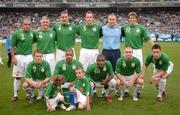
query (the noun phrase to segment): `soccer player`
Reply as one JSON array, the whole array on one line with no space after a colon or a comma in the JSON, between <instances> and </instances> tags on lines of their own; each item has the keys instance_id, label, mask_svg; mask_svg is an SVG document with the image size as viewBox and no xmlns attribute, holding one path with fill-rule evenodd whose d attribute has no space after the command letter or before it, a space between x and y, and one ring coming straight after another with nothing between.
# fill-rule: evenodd
<instances>
[{"instance_id":1,"label":"soccer player","mask_svg":"<svg viewBox=\"0 0 180 115\"><path fill-rule=\"evenodd\" d=\"M122 85L127 88L128 88L134 85L135 87L133 95L133 99L134 101L138 101L138 91L141 90L142 87L144 83L144 80L139 78L139 76L141 69L140 62L137 57L132 56L133 54L133 49L130 47L126 47L128 48L125 48L124 52L124 56L123 56L117 60L116 67L116 72L117 78L119 81L118 85ZM122 91L120 91L120 98L119 96L118 100L122 101L123 99Z\"/></svg>"},{"instance_id":2,"label":"soccer player","mask_svg":"<svg viewBox=\"0 0 180 115\"><path fill-rule=\"evenodd\" d=\"M139 60L141 64L141 69L143 66L143 57L142 53L143 43L144 41L148 43L152 46L154 45L154 42L153 41L148 34L147 29L142 25L138 23L137 24L138 19L138 15L134 12L130 12L128 15L128 19L129 23L124 25L123 24L122 31L122 36L126 37L125 38L125 47L129 47L133 48L133 56L134 56L139 59ZM128 97L129 96L128 89L125 89L125 93L124 91L125 97Z\"/></svg>"},{"instance_id":3,"label":"soccer player","mask_svg":"<svg viewBox=\"0 0 180 115\"><path fill-rule=\"evenodd\" d=\"M24 81L23 86L28 95L28 96L30 103L33 103L35 95L33 89L39 89L39 94L37 98L38 100L41 99L42 99L43 95L43 88L46 87L46 86L49 81L50 76L51 78L51 73L49 63L41 58L43 58L43 55L41 51L40 50L36 50L34 53L34 60L28 64L25 77L25 83Z\"/></svg>"},{"instance_id":4,"label":"soccer player","mask_svg":"<svg viewBox=\"0 0 180 115\"><path fill-rule=\"evenodd\" d=\"M135 12L131 12L128 14L128 18L129 22L130 23L123 25L122 29L123 27L122 36L126 37L125 38L125 47L129 47L133 48L133 56L134 56L139 59L139 60L141 64L141 68L143 65L143 58L142 51L143 43L144 41L149 43L149 44L153 46L154 44L153 40L152 40L148 34L147 29L142 25L138 23L137 24L138 16Z\"/></svg>"},{"instance_id":5,"label":"soccer player","mask_svg":"<svg viewBox=\"0 0 180 115\"><path fill-rule=\"evenodd\" d=\"M117 59L121 56L121 53L119 48L120 46L121 30L121 26L117 24L117 19L115 14L110 14L108 17L108 24L104 25L102 28L102 35L103 45L103 49L102 53L105 57L107 61L108 59L111 63L114 71L115 71L116 63Z\"/></svg>"},{"instance_id":6,"label":"soccer player","mask_svg":"<svg viewBox=\"0 0 180 115\"><path fill-rule=\"evenodd\" d=\"M65 55L66 59L60 61L56 64L55 68L54 75L63 75L64 77L65 82L61 87L63 91L66 104L67 103L68 103L67 98L70 95L67 94L69 93L69 89L68 88L70 83L75 81L76 77L75 70L77 67L81 67L82 66L80 62L74 59L73 58L74 54L73 56L73 50L71 49L69 49L65 51ZM66 97L65 93L66 94L68 95L68 96Z\"/></svg>"},{"instance_id":7,"label":"soccer player","mask_svg":"<svg viewBox=\"0 0 180 115\"><path fill-rule=\"evenodd\" d=\"M26 68L28 63L32 61L33 60L32 53L32 47L34 35L34 33L30 28L31 24L31 20L27 18L25 19L24 19L22 24L22 28L19 29L15 32L14 32L12 36L11 49L12 62L14 65L13 70L13 74L12 72L14 79L14 96L12 97L11 98L12 101L16 101L18 98L18 90L20 89L21 81L21 77L24 77ZM14 49L16 48L16 54L14 50Z\"/></svg>"},{"instance_id":8,"label":"soccer player","mask_svg":"<svg viewBox=\"0 0 180 115\"><path fill-rule=\"evenodd\" d=\"M101 37L100 33L101 35L101 27L93 22L94 20L93 12L91 11L87 11L85 15L85 24L81 24L78 29L78 33L80 36L81 40L81 44L80 55L79 60L83 66L84 70L86 71L87 68L89 64L91 64L95 62L96 60L96 58L99 53L98 49L99 39Z\"/></svg>"},{"instance_id":9,"label":"soccer player","mask_svg":"<svg viewBox=\"0 0 180 115\"><path fill-rule=\"evenodd\" d=\"M51 74L53 74L55 66L55 39L56 36L55 31L54 31L50 29L49 30L50 21L48 17L47 16L43 16L40 22L41 22L41 26L39 30L37 30L35 34L34 41L35 42L37 43L37 49L41 50L43 53L43 59L47 61L50 65L51 70Z\"/></svg>"},{"instance_id":10,"label":"soccer player","mask_svg":"<svg viewBox=\"0 0 180 115\"><path fill-rule=\"evenodd\" d=\"M77 100L78 105L78 109L83 110L85 107L87 111L90 111L91 110L90 103L90 99L91 87L89 79L85 76L85 73L82 67L78 67L80 68L76 68L75 72L76 72L77 79L70 85L70 91L75 93ZM76 108L75 106L69 105L71 106L67 108L66 111L69 111Z\"/></svg>"},{"instance_id":11,"label":"soccer player","mask_svg":"<svg viewBox=\"0 0 180 115\"><path fill-rule=\"evenodd\" d=\"M52 78L48 84L45 94L46 103L47 107L47 111L51 112L52 111L56 110L56 106L57 107L59 102L61 102L61 106L60 104L61 109L66 109L66 108L63 103L64 102L64 98L60 91L61 89L60 85L61 86L64 82L64 80L63 76L59 75L55 77L52 77Z\"/></svg>"},{"instance_id":12,"label":"soccer player","mask_svg":"<svg viewBox=\"0 0 180 115\"><path fill-rule=\"evenodd\" d=\"M165 53L161 51L161 49L160 45L156 44L154 46L153 44L152 50L152 54L149 54L146 59L146 61L141 73L140 77L143 78L145 73L147 69L149 64L152 63L154 64L154 69L153 74L151 78L150 83L154 83L158 89L158 91L157 100L161 102L162 100L163 102L163 96L165 93L165 89L168 76L170 75L173 70L173 64L169 59L168 55Z\"/></svg>"},{"instance_id":13,"label":"soccer player","mask_svg":"<svg viewBox=\"0 0 180 115\"><path fill-rule=\"evenodd\" d=\"M56 62L61 61L59 60L65 59L65 51L68 49L72 48L74 52L73 51L74 55L74 59L76 59L75 54L74 46L75 44L75 40L77 32L77 27L76 25L69 22L69 16L67 11L62 11L60 14L60 22L55 23L53 27L53 29L56 33L57 50L56 51Z\"/></svg>"},{"instance_id":14,"label":"soccer player","mask_svg":"<svg viewBox=\"0 0 180 115\"><path fill-rule=\"evenodd\" d=\"M111 63L110 62L105 60L105 56L101 54L100 54L97 56L96 63L90 64L87 69L86 74L87 78L88 77L94 82L95 86L93 84L92 90L93 88L93 95L97 97L98 96L96 91L96 87L102 87L102 96L105 97L103 96L108 96L110 92L112 92L112 89L115 89L116 85L116 80L114 79L113 78L114 75ZM113 100L106 100L110 102ZM109 91L110 89L111 91Z\"/></svg>"}]
</instances>

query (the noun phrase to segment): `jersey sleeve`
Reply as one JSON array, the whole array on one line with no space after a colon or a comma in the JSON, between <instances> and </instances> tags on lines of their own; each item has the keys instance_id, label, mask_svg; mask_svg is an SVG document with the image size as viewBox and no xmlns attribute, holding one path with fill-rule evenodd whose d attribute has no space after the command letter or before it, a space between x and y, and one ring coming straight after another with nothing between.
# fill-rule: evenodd
<instances>
[{"instance_id":1,"label":"jersey sleeve","mask_svg":"<svg viewBox=\"0 0 180 115\"><path fill-rule=\"evenodd\" d=\"M32 78L32 74L33 70L31 62L27 65L26 73L25 74L25 78Z\"/></svg>"},{"instance_id":2,"label":"jersey sleeve","mask_svg":"<svg viewBox=\"0 0 180 115\"><path fill-rule=\"evenodd\" d=\"M138 75L141 71L141 65L139 59L136 58L136 72Z\"/></svg>"},{"instance_id":3,"label":"jersey sleeve","mask_svg":"<svg viewBox=\"0 0 180 115\"><path fill-rule=\"evenodd\" d=\"M14 32L12 35L12 37L11 48L15 48L17 44L17 32Z\"/></svg>"},{"instance_id":4,"label":"jersey sleeve","mask_svg":"<svg viewBox=\"0 0 180 115\"><path fill-rule=\"evenodd\" d=\"M167 71L169 66L169 58L167 57L166 56L163 60L163 64L162 69L163 71Z\"/></svg>"},{"instance_id":5,"label":"jersey sleeve","mask_svg":"<svg viewBox=\"0 0 180 115\"><path fill-rule=\"evenodd\" d=\"M49 99L49 97L50 99L53 92L52 88L52 84L50 83L49 82L45 93L45 97Z\"/></svg>"},{"instance_id":6,"label":"jersey sleeve","mask_svg":"<svg viewBox=\"0 0 180 115\"><path fill-rule=\"evenodd\" d=\"M119 58L116 63L115 73L116 71L116 73L120 73L120 69L121 61Z\"/></svg>"},{"instance_id":7,"label":"jersey sleeve","mask_svg":"<svg viewBox=\"0 0 180 115\"><path fill-rule=\"evenodd\" d=\"M46 72L45 73L46 77L50 78L51 77L51 73L50 66L48 62L46 62Z\"/></svg>"},{"instance_id":8,"label":"jersey sleeve","mask_svg":"<svg viewBox=\"0 0 180 115\"><path fill-rule=\"evenodd\" d=\"M107 64L108 72L109 76L113 77L114 73L113 72L112 64L108 61L107 60Z\"/></svg>"},{"instance_id":9,"label":"jersey sleeve","mask_svg":"<svg viewBox=\"0 0 180 115\"><path fill-rule=\"evenodd\" d=\"M153 57L151 53L150 55L148 55L146 59L145 64L146 68L152 61L152 59Z\"/></svg>"},{"instance_id":10,"label":"jersey sleeve","mask_svg":"<svg viewBox=\"0 0 180 115\"><path fill-rule=\"evenodd\" d=\"M84 94L87 95L88 94L89 96L90 92L90 82L87 77L86 79L85 77L85 85Z\"/></svg>"},{"instance_id":11,"label":"jersey sleeve","mask_svg":"<svg viewBox=\"0 0 180 115\"><path fill-rule=\"evenodd\" d=\"M142 35L143 39L145 42L151 39L150 38L150 37L147 30L143 25L142 28Z\"/></svg>"}]
</instances>

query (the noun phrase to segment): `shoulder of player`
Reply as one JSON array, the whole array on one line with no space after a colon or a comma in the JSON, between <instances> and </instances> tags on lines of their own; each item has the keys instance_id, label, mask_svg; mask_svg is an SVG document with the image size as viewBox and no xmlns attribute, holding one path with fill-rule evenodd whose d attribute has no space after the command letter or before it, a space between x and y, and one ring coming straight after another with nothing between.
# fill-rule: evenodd
<instances>
[{"instance_id":1,"label":"shoulder of player","mask_svg":"<svg viewBox=\"0 0 180 115\"><path fill-rule=\"evenodd\" d=\"M161 58L167 60L165 59L169 59L169 57L166 53L162 52L161 55L162 55Z\"/></svg>"}]
</instances>

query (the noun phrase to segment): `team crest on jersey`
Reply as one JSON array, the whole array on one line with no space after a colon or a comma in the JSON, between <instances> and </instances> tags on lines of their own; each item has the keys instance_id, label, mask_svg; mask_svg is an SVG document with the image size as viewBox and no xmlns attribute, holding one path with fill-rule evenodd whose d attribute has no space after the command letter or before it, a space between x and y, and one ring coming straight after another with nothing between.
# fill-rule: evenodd
<instances>
[{"instance_id":1,"label":"team crest on jersey","mask_svg":"<svg viewBox=\"0 0 180 115\"><path fill-rule=\"evenodd\" d=\"M96 32L98 30L94 27L93 26L93 31Z\"/></svg>"},{"instance_id":2,"label":"team crest on jersey","mask_svg":"<svg viewBox=\"0 0 180 115\"><path fill-rule=\"evenodd\" d=\"M30 35L33 39L33 33L30 33Z\"/></svg>"},{"instance_id":3,"label":"team crest on jersey","mask_svg":"<svg viewBox=\"0 0 180 115\"><path fill-rule=\"evenodd\" d=\"M139 27L138 29L137 27L136 32L139 33L140 31Z\"/></svg>"},{"instance_id":4,"label":"team crest on jersey","mask_svg":"<svg viewBox=\"0 0 180 115\"><path fill-rule=\"evenodd\" d=\"M70 31L72 31L72 27L70 25L69 30Z\"/></svg>"},{"instance_id":5,"label":"team crest on jersey","mask_svg":"<svg viewBox=\"0 0 180 115\"><path fill-rule=\"evenodd\" d=\"M36 72L36 66L33 66L33 72Z\"/></svg>"},{"instance_id":6,"label":"team crest on jersey","mask_svg":"<svg viewBox=\"0 0 180 115\"><path fill-rule=\"evenodd\" d=\"M162 65L162 60L161 61L160 59L159 64Z\"/></svg>"},{"instance_id":7,"label":"team crest on jersey","mask_svg":"<svg viewBox=\"0 0 180 115\"><path fill-rule=\"evenodd\" d=\"M41 72L44 72L46 70L43 68L41 68Z\"/></svg>"},{"instance_id":8,"label":"team crest on jersey","mask_svg":"<svg viewBox=\"0 0 180 115\"><path fill-rule=\"evenodd\" d=\"M103 68L103 71L107 71L107 69L105 65Z\"/></svg>"},{"instance_id":9,"label":"team crest on jersey","mask_svg":"<svg viewBox=\"0 0 180 115\"><path fill-rule=\"evenodd\" d=\"M123 68L127 67L126 66L126 63L124 61L122 64Z\"/></svg>"},{"instance_id":10,"label":"team crest on jersey","mask_svg":"<svg viewBox=\"0 0 180 115\"><path fill-rule=\"evenodd\" d=\"M62 69L65 70L66 70L66 64L63 64L63 65Z\"/></svg>"},{"instance_id":11,"label":"team crest on jersey","mask_svg":"<svg viewBox=\"0 0 180 115\"><path fill-rule=\"evenodd\" d=\"M133 69L135 67L135 63L132 63L131 66Z\"/></svg>"},{"instance_id":12,"label":"team crest on jersey","mask_svg":"<svg viewBox=\"0 0 180 115\"><path fill-rule=\"evenodd\" d=\"M100 71L97 67L94 72L96 74L100 73Z\"/></svg>"},{"instance_id":13,"label":"team crest on jersey","mask_svg":"<svg viewBox=\"0 0 180 115\"><path fill-rule=\"evenodd\" d=\"M86 31L86 26L83 26L83 31Z\"/></svg>"},{"instance_id":14,"label":"team crest on jersey","mask_svg":"<svg viewBox=\"0 0 180 115\"><path fill-rule=\"evenodd\" d=\"M39 34L39 38L42 39L43 38L42 34Z\"/></svg>"},{"instance_id":15,"label":"team crest on jersey","mask_svg":"<svg viewBox=\"0 0 180 115\"><path fill-rule=\"evenodd\" d=\"M74 65L72 65L72 69L75 70L76 68L76 66Z\"/></svg>"},{"instance_id":16,"label":"team crest on jersey","mask_svg":"<svg viewBox=\"0 0 180 115\"><path fill-rule=\"evenodd\" d=\"M61 31L61 26L60 27L59 25L58 30Z\"/></svg>"},{"instance_id":17,"label":"team crest on jersey","mask_svg":"<svg viewBox=\"0 0 180 115\"><path fill-rule=\"evenodd\" d=\"M50 38L54 37L53 36L52 32L51 34L50 32Z\"/></svg>"},{"instance_id":18,"label":"team crest on jersey","mask_svg":"<svg viewBox=\"0 0 180 115\"><path fill-rule=\"evenodd\" d=\"M85 83L83 83L83 87L85 87Z\"/></svg>"}]
</instances>

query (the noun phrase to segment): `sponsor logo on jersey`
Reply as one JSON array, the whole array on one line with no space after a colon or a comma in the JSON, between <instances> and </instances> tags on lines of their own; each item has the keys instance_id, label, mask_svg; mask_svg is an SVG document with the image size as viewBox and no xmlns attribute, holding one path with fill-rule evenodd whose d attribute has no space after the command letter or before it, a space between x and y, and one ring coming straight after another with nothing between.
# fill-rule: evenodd
<instances>
[{"instance_id":1,"label":"sponsor logo on jersey","mask_svg":"<svg viewBox=\"0 0 180 115\"><path fill-rule=\"evenodd\" d=\"M137 27L136 32L139 33L140 31L139 27L138 29Z\"/></svg>"},{"instance_id":2,"label":"sponsor logo on jersey","mask_svg":"<svg viewBox=\"0 0 180 115\"><path fill-rule=\"evenodd\" d=\"M39 34L39 38L42 39L43 38L42 34Z\"/></svg>"},{"instance_id":3,"label":"sponsor logo on jersey","mask_svg":"<svg viewBox=\"0 0 180 115\"><path fill-rule=\"evenodd\" d=\"M63 65L62 69L65 70L66 70L66 64L63 64Z\"/></svg>"},{"instance_id":4,"label":"sponsor logo on jersey","mask_svg":"<svg viewBox=\"0 0 180 115\"><path fill-rule=\"evenodd\" d=\"M33 39L33 33L31 31L30 35Z\"/></svg>"},{"instance_id":5,"label":"sponsor logo on jersey","mask_svg":"<svg viewBox=\"0 0 180 115\"><path fill-rule=\"evenodd\" d=\"M127 67L126 66L126 63L124 61L122 64L123 68Z\"/></svg>"},{"instance_id":6,"label":"sponsor logo on jersey","mask_svg":"<svg viewBox=\"0 0 180 115\"><path fill-rule=\"evenodd\" d=\"M94 72L96 74L100 73L100 71L97 67Z\"/></svg>"},{"instance_id":7,"label":"sponsor logo on jersey","mask_svg":"<svg viewBox=\"0 0 180 115\"><path fill-rule=\"evenodd\" d=\"M162 60L161 61L160 59L159 64L162 65Z\"/></svg>"},{"instance_id":8,"label":"sponsor logo on jersey","mask_svg":"<svg viewBox=\"0 0 180 115\"><path fill-rule=\"evenodd\" d=\"M51 34L50 32L50 38L54 37L53 36L52 32Z\"/></svg>"},{"instance_id":9,"label":"sponsor logo on jersey","mask_svg":"<svg viewBox=\"0 0 180 115\"><path fill-rule=\"evenodd\" d=\"M21 33L20 37L21 35L21 40L24 40L25 38L23 33Z\"/></svg>"},{"instance_id":10,"label":"sponsor logo on jersey","mask_svg":"<svg viewBox=\"0 0 180 115\"><path fill-rule=\"evenodd\" d=\"M70 25L69 30L70 31L72 31L72 27Z\"/></svg>"},{"instance_id":11,"label":"sponsor logo on jersey","mask_svg":"<svg viewBox=\"0 0 180 115\"><path fill-rule=\"evenodd\" d=\"M33 66L33 72L36 72L36 66Z\"/></svg>"},{"instance_id":12,"label":"sponsor logo on jersey","mask_svg":"<svg viewBox=\"0 0 180 115\"><path fill-rule=\"evenodd\" d=\"M96 32L98 30L94 27L93 26L93 31Z\"/></svg>"},{"instance_id":13,"label":"sponsor logo on jersey","mask_svg":"<svg viewBox=\"0 0 180 115\"><path fill-rule=\"evenodd\" d=\"M135 67L135 63L132 63L131 66L133 69Z\"/></svg>"},{"instance_id":14,"label":"sponsor logo on jersey","mask_svg":"<svg viewBox=\"0 0 180 115\"><path fill-rule=\"evenodd\" d=\"M75 70L76 68L76 66L74 65L72 65L72 69Z\"/></svg>"},{"instance_id":15,"label":"sponsor logo on jersey","mask_svg":"<svg viewBox=\"0 0 180 115\"><path fill-rule=\"evenodd\" d=\"M83 26L83 31L86 31L86 26Z\"/></svg>"},{"instance_id":16,"label":"sponsor logo on jersey","mask_svg":"<svg viewBox=\"0 0 180 115\"><path fill-rule=\"evenodd\" d=\"M42 72L46 71L45 70L42 66L41 71Z\"/></svg>"},{"instance_id":17,"label":"sponsor logo on jersey","mask_svg":"<svg viewBox=\"0 0 180 115\"><path fill-rule=\"evenodd\" d=\"M105 65L103 68L103 71L107 71L107 67Z\"/></svg>"}]
</instances>

